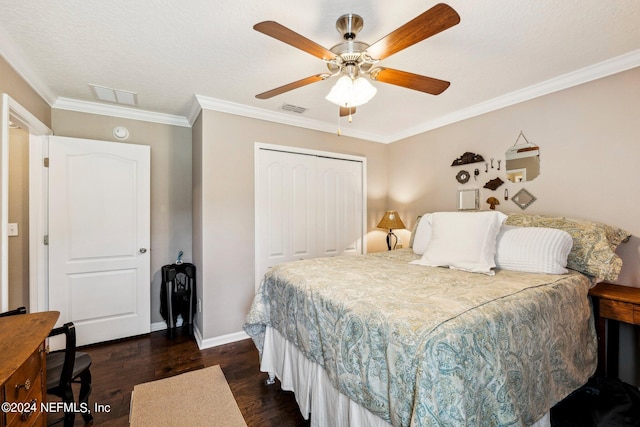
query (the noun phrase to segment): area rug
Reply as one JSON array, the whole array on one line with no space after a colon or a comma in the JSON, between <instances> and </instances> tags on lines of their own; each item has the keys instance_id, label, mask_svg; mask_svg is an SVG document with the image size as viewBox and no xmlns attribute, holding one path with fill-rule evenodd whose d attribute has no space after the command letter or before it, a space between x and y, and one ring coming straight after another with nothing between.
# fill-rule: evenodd
<instances>
[{"instance_id":1,"label":"area rug","mask_svg":"<svg viewBox=\"0 0 640 427\"><path fill-rule=\"evenodd\" d=\"M186 426L205 426L246 427L246 424L220 367L216 366L189 372L161 380L135 385L131 398L130 419L130 425L135 427Z\"/></svg>"}]
</instances>

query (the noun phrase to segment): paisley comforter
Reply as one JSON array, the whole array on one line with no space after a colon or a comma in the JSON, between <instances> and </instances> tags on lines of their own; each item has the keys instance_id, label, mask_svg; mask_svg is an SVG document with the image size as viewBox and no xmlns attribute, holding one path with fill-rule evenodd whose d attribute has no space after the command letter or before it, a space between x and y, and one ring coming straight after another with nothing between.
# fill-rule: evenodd
<instances>
[{"instance_id":1,"label":"paisley comforter","mask_svg":"<svg viewBox=\"0 0 640 427\"><path fill-rule=\"evenodd\" d=\"M407 264L417 258L410 249L374 254L313 259L283 264L275 267L265 276L246 318L244 328L262 352L266 325L276 329L309 359L323 367L336 389L394 426L497 426L530 425L546 413L554 404L585 383L596 369L597 345L588 290L594 284L586 276L575 272L563 275L532 274L500 270L493 276Z\"/></svg>"}]
</instances>

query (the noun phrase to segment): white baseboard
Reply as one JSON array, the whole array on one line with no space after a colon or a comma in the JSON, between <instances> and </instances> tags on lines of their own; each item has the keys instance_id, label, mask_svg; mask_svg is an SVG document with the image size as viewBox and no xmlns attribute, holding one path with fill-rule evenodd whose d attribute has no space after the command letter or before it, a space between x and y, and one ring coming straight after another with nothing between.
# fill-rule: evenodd
<instances>
[{"instance_id":1,"label":"white baseboard","mask_svg":"<svg viewBox=\"0 0 640 427\"><path fill-rule=\"evenodd\" d=\"M205 339L196 324L194 324L194 337L200 350L239 341L251 338L243 331L216 337ZM150 332L154 332L168 329L167 328L167 323L164 321L152 323L150 326ZM179 316L176 322L176 327L181 327L183 322L182 318Z\"/></svg>"},{"instance_id":2,"label":"white baseboard","mask_svg":"<svg viewBox=\"0 0 640 427\"><path fill-rule=\"evenodd\" d=\"M159 322L151 323L150 328L150 332L154 332L164 330L166 330L168 326L166 322L167 321L163 321ZM179 316L176 322L176 327L181 327L183 322L182 318L180 317Z\"/></svg>"},{"instance_id":3,"label":"white baseboard","mask_svg":"<svg viewBox=\"0 0 640 427\"><path fill-rule=\"evenodd\" d=\"M194 328L194 332L199 349L203 349L215 347L221 345L239 341L250 338L244 331L234 333L216 337L204 339L200 331L196 328Z\"/></svg>"}]
</instances>

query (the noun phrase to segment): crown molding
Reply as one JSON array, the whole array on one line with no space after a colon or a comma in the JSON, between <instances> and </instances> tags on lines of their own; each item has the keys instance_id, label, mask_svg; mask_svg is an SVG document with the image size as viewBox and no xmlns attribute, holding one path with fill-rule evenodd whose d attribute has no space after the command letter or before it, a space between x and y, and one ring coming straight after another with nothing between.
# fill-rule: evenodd
<instances>
[{"instance_id":1,"label":"crown molding","mask_svg":"<svg viewBox=\"0 0 640 427\"><path fill-rule=\"evenodd\" d=\"M319 131L334 134L336 134L336 127L325 122L298 117L293 116L288 113L283 113L266 110L241 104L200 95L195 95L195 102L199 105L201 109L217 111L252 118ZM341 135L377 142L387 143L387 140L384 135L350 129L343 129ZM193 106L190 110L190 118L197 119L198 112Z\"/></svg>"},{"instance_id":2,"label":"crown molding","mask_svg":"<svg viewBox=\"0 0 640 427\"><path fill-rule=\"evenodd\" d=\"M389 136L389 142L393 142L480 115L536 98L628 70L640 66L640 49L625 54L539 83L492 99L437 118L401 132Z\"/></svg>"},{"instance_id":3,"label":"crown molding","mask_svg":"<svg viewBox=\"0 0 640 427\"><path fill-rule=\"evenodd\" d=\"M54 102L56 98L48 86L44 82L29 62L25 59L25 55L18 49L11 36L0 26L0 53L11 67L15 70L40 97L51 106Z\"/></svg>"},{"instance_id":4,"label":"crown molding","mask_svg":"<svg viewBox=\"0 0 640 427\"><path fill-rule=\"evenodd\" d=\"M640 49L560 76L454 112L394 134L377 134L345 129L342 135L388 144L470 118L533 99L605 77L640 66ZM188 117L191 124L196 119L201 109L208 109L290 125L332 133L336 132L335 127L323 122L290 116L285 113L279 113L208 97L197 94Z\"/></svg>"},{"instance_id":5,"label":"crown molding","mask_svg":"<svg viewBox=\"0 0 640 427\"><path fill-rule=\"evenodd\" d=\"M191 127L202 109L218 111L267 121L335 134L337 129L332 124L300 117L293 117L288 113L271 111L196 94L186 116L178 116L126 107L60 97L56 97L25 58L7 32L0 26L0 53L8 63L52 108L110 116L185 127ZM492 99L442 116L419 125L394 134L382 134L360 131L347 128L342 130L342 135L387 144L483 114L608 76L640 66L640 49L625 54Z\"/></svg>"},{"instance_id":6,"label":"crown molding","mask_svg":"<svg viewBox=\"0 0 640 427\"><path fill-rule=\"evenodd\" d=\"M186 119L192 127L199 115L202 110L202 106L198 100L198 95L194 95L190 106L188 111L186 115Z\"/></svg>"},{"instance_id":7,"label":"crown molding","mask_svg":"<svg viewBox=\"0 0 640 427\"><path fill-rule=\"evenodd\" d=\"M191 125L186 117L155 112L128 107L94 102L84 101L61 97L58 97L52 106L52 108L92 114L103 115L128 119L157 123L185 127L190 127Z\"/></svg>"}]
</instances>

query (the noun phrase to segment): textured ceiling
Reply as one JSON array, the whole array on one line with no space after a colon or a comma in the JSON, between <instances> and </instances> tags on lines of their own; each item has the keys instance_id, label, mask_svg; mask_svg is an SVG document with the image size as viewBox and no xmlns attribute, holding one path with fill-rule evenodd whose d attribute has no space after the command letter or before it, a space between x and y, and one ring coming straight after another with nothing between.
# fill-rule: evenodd
<instances>
[{"instance_id":1,"label":"textured ceiling","mask_svg":"<svg viewBox=\"0 0 640 427\"><path fill-rule=\"evenodd\" d=\"M266 100L255 99L256 94L327 70L319 59L251 29L259 21L273 20L328 48L341 41L334 21L344 13L356 13L364 17L364 27L357 39L371 44L437 3L432 1L328 0L305 1L217 0L172 1L168 0L32 0L25 2L0 0L0 52L55 106L63 100L95 101L90 84L137 92L138 109L179 116L189 116L195 95L256 114L264 110L272 120L301 120L324 129L338 128L337 107L324 99L335 80L322 81ZM540 84L626 54L627 68L640 65L640 2L636 0L486 0L482 1L452 0L447 2L462 16L460 24L385 59L380 65L450 81L452 86L438 97L373 81L379 92L371 102L358 108L352 124L342 121L343 133L363 136L384 142L416 132L442 120ZM303 115L281 110L283 103L309 108Z\"/></svg>"}]
</instances>

